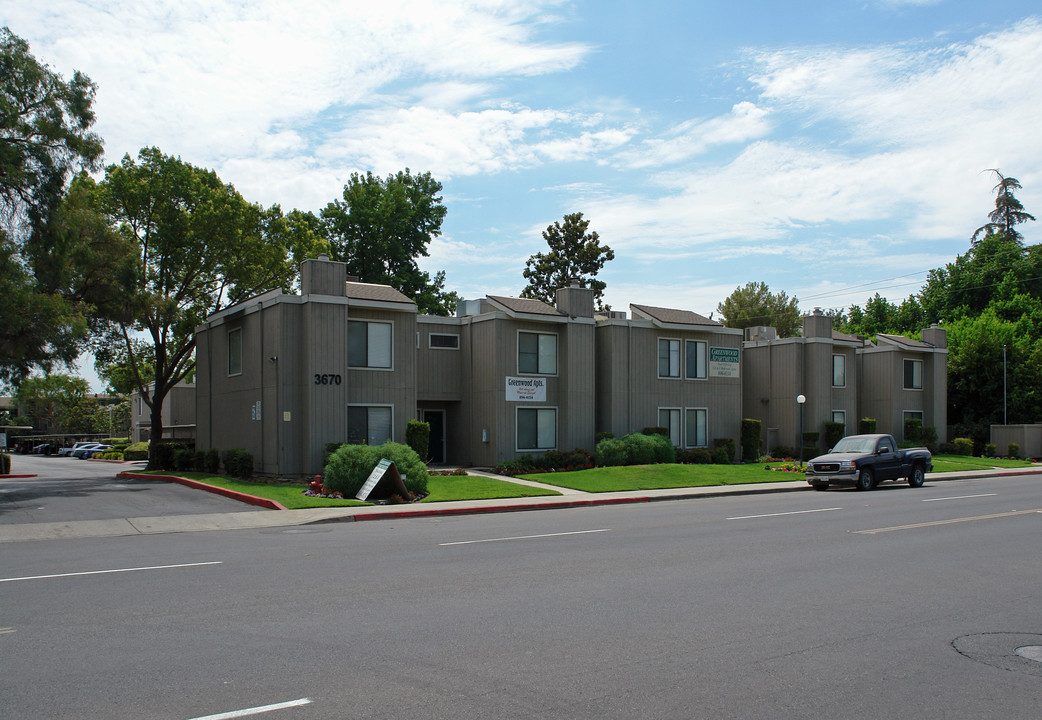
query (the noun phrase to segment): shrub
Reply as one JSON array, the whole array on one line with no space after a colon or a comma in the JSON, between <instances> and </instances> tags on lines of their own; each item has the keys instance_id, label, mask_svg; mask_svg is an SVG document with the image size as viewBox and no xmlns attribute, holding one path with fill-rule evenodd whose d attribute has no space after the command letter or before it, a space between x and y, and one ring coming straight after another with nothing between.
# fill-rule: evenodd
<instances>
[{"instance_id":1,"label":"shrub","mask_svg":"<svg viewBox=\"0 0 1042 720\"><path fill-rule=\"evenodd\" d=\"M603 466L621 466L627 464L628 457L627 448L623 440L612 437L604 439L597 443L596 448L596 460L598 465Z\"/></svg>"},{"instance_id":2,"label":"shrub","mask_svg":"<svg viewBox=\"0 0 1042 720\"><path fill-rule=\"evenodd\" d=\"M595 434L595 445L606 439L610 439L615 437L611 431L602 431Z\"/></svg>"},{"instance_id":3,"label":"shrub","mask_svg":"<svg viewBox=\"0 0 1042 720\"><path fill-rule=\"evenodd\" d=\"M918 418L906 418L903 424L904 440L909 442L916 443L922 442L923 428L922 420Z\"/></svg>"},{"instance_id":4,"label":"shrub","mask_svg":"<svg viewBox=\"0 0 1042 720\"><path fill-rule=\"evenodd\" d=\"M529 455L522 455L505 462L497 466L495 470L500 474L511 476L523 474L534 471L536 467L533 457Z\"/></svg>"},{"instance_id":5,"label":"shrub","mask_svg":"<svg viewBox=\"0 0 1042 720\"><path fill-rule=\"evenodd\" d=\"M218 473L220 466L220 452L215 448L209 448L205 453L205 457L204 468L206 472L214 474Z\"/></svg>"},{"instance_id":6,"label":"shrub","mask_svg":"<svg viewBox=\"0 0 1042 720\"><path fill-rule=\"evenodd\" d=\"M791 447L780 445L774 447L771 452L771 455L776 458L795 458L798 454Z\"/></svg>"},{"instance_id":7,"label":"shrub","mask_svg":"<svg viewBox=\"0 0 1042 720\"><path fill-rule=\"evenodd\" d=\"M125 461L131 461L148 460L149 456L149 442L139 442L129 445L124 451L123 456Z\"/></svg>"},{"instance_id":8,"label":"shrub","mask_svg":"<svg viewBox=\"0 0 1042 720\"><path fill-rule=\"evenodd\" d=\"M112 450L93 456L93 457L104 460L124 460L124 453L120 451L116 450Z\"/></svg>"},{"instance_id":9,"label":"shrub","mask_svg":"<svg viewBox=\"0 0 1042 720\"><path fill-rule=\"evenodd\" d=\"M649 436L654 443L654 449L655 461L659 463L674 463L676 450L668 436L658 434Z\"/></svg>"},{"instance_id":10,"label":"shrub","mask_svg":"<svg viewBox=\"0 0 1042 720\"><path fill-rule=\"evenodd\" d=\"M824 422L824 435L826 448L830 449L834 447L844 435L845 431L845 427L844 423L828 421Z\"/></svg>"},{"instance_id":11,"label":"shrub","mask_svg":"<svg viewBox=\"0 0 1042 720\"><path fill-rule=\"evenodd\" d=\"M957 454L957 449L954 442L947 441L939 444L939 454Z\"/></svg>"},{"instance_id":12,"label":"shrub","mask_svg":"<svg viewBox=\"0 0 1042 720\"><path fill-rule=\"evenodd\" d=\"M1013 458L1020 458L1020 445L1014 442L1008 444L1007 452L1007 456Z\"/></svg>"},{"instance_id":13,"label":"shrub","mask_svg":"<svg viewBox=\"0 0 1042 720\"><path fill-rule=\"evenodd\" d=\"M168 470L177 469L174 458L177 451L185 449L185 445L173 442L160 442L155 444L156 459L157 469Z\"/></svg>"},{"instance_id":14,"label":"shrub","mask_svg":"<svg viewBox=\"0 0 1042 720\"><path fill-rule=\"evenodd\" d=\"M759 455L762 433L762 425L760 421L755 419L743 419L741 423L741 438L742 460L746 462L753 462Z\"/></svg>"},{"instance_id":15,"label":"shrub","mask_svg":"<svg viewBox=\"0 0 1042 720\"><path fill-rule=\"evenodd\" d=\"M820 448L816 446L805 445L802 449L802 459L806 461L815 457L821 454Z\"/></svg>"},{"instance_id":16,"label":"shrub","mask_svg":"<svg viewBox=\"0 0 1042 720\"><path fill-rule=\"evenodd\" d=\"M640 433L632 433L621 439L627 450L627 464L634 465L652 464L656 462L656 442L651 436Z\"/></svg>"},{"instance_id":17,"label":"shrub","mask_svg":"<svg viewBox=\"0 0 1042 720\"><path fill-rule=\"evenodd\" d=\"M936 446L938 438L936 427L932 426L925 426L922 428L921 439L922 443L929 448L932 448Z\"/></svg>"},{"instance_id":18,"label":"shrub","mask_svg":"<svg viewBox=\"0 0 1042 720\"><path fill-rule=\"evenodd\" d=\"M954 454L965 456L973 456L973 440L970 438L955 438L953 442L954 444Z\"/></svg>"},{"instance_id":19,"label":"shrub","mask_svg":"<svg viewBox=\"0 0 1042 720\"><path fill-rule=\"evenodd\" d=\"M253 469L253 458L251 453L241 448L226 450L222 455L222 459L226 473L231 476L241 479L247 479L252 475Z\"/></svg>"},{"instance_id":20,"label":"shrub","mask_svg":"<svg viewBox=\"0 0 1042 720\"><path fill-rule=\"evenodd\" d=\"M641 434L650 436L653 435L660 435L669 438L669 429L665 427L657 426L650 426L652 427L647 427L642 430Z\"/></svg>"},{"instance_id":21,"label":"shrub","mask_svg":"<svg viewBox=\"0 0 1042 720\"><path fill-rule=\"evenodd\" d=\"M691 449L682 449L677 451L676 456L676 462L688 464L708 464L712 462L712 455L708 449L702 448L693 448Z\"/></svg>"},{"instance_id":22,"label":"shrub","mask_svg":"<svg viewBox=\"0 0 1042 720\"><path fill-rule=\"evenodd\" d=\"M202 472L205 471L206 463L206 451L200 450L193 451L192 469L198 472Z\"/></svg>"},{"instance_id":23,"label":"shrub","mask_svg":"<svg viewBox=\"0 0 1042 720\"><path fill-rule=\"evenodd\" d=\"M407 424L406 435L406 444L413 449L419 458L425 463L430 457L429 453L430 435L430 424L417 420L409 420Z\"/></svg>"},{"instance_id":24,"label":"shrub","mask_svg":"<svg viewBox=\"0 0 1042 720\"><path fill-rule=\"evenodd\" d=\"M729 454L726 446L719 446L714 448L711 454L713 464L730 464L732 461L732 456Z\"/></svg>"},{"instance_id":25,"label":"shrub","mask_svg":"<svg viewBox=\"0 0 1042 720\"><path fill-rule=\"evenodd\" d=\"M577 448L571 451L551 450L540 456L531 459L535 468L549 471L554 470L582 469L596 464L596 456L591 452L583 448Z\"/></svg>"},{"instance_id":26,"label":"shrub","mask_svg":"<svg viewBox=\"0 0 1042 720\"><path fill-rule=\"evenodd\" d=\"M5 475L10 474L11 470L11 455L4 453L0 455L0 474Z\"/></svg>"},{"instance_id":27,"label":"shrub","mask_svg":"<svg viewBox=\"0 0 1042 720\"><path fill-rule=\"evenodd\" d=\"M803 445L807 447L813 447L817 449L819 446L820 433L816 431L808 431L803 433Z\"/></svg>"},{"instance_id":28,"label":"shrub","mask_svg":"<svg viewBox=\"0 0 1042 720\"><path fill-rule=\"evenodd\" d=\"M324 470L324 483L329 490L342 492L345 497L355 497L370 474L380 460L385 458L394 462L399 473L405 477L406 488L413 494L426 493L428 478L427 468L415 451L406 445L389 441L379 446L357 445L343 445L330 456Z\"/></svg>"},{"instance_id":29,"label":"shrub","mask_svg":"<svg viewBox=\"0 0 1042 720\"><path fill-rule=\"evenodd\" d=\"M994 458L998 455L997 446L993 443L988 443L985 445L984 456Z\"/></svg>"},{"instance_id":30,"label":"shrub","mask_svg":"<svg viewBox=\"0 0 1042 720\"><path fill-rule=\"evenodd\" d=\"M876 431L876 419L867 417L859 420L858 427L858 434L874 434Z\"/></svg>"},{"instance_id":31,"label":"shrub","mask_svg":"<svg viewBox=\"0 0 1042 720\"><path fill-rule=\"evenodd\" d=\"M114 446L121 445L125 445L129 444L129 438L125 437L115 437L111 438L105 438L97 441L102 444L106 444Z\"/></svg>"},{"instance_id":32,"label":"shrub","mask_svg":"<svg viewBox=\"0 0 1042 720\"><path fill-rule=\"evenodd\" d=\"M713 445L714 450L721 447L726 450L728 457L728 462L732 462L735 457L735 450L736 446L733 438L714 438Z\"/></svg>"},{"instance_id":33,"label":"shrub","mask_svg":"<svg viewBox=\"0 0 1042 720\"><path fill-rule=\"evenodd\" d=\"M180 471L186 471L194 469L195 465L195 451L184 448L174 450L172 461L173 469Z\"/></svg>"}]
</instances>

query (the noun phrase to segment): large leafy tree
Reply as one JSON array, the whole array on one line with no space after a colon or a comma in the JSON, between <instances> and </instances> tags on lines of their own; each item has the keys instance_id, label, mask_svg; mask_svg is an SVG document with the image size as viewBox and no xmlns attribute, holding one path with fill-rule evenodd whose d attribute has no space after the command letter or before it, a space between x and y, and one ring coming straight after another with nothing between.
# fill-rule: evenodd
<instances>
[{"instance_id":1,"label":"large leafy tree","mask_svg":"<svg viewBox=\"0 0 1042 720\"><path fill-rule=\"evenodd\" d=\"M723 324L728 327L742 329L755 326L775 326L780 338L795 336L802 323L797 298L789 298L785 292L772 293L764 282L750 282L743 286L738 287L723 302L719 303L717 309L723 316Z\"/></svg>"},{"instance_id":2,"label":"large leafy tree","mask_svg":"<svg viewBox=\"0 0 1042 720\"><path fill-rule=\"evenodd\" d=\"M419 268L416 258L428 256L429 243L441 234L441 226L446 213L440 194L443 186L428 173L413 175L408 168L383 179L368 172L364 175L353 173L343 191L342 200L334 200L321 212L320 225L330 246L332 259L346 263L348 273L363 282L388 284L414 300L422 314L450 315L459 299L457 293L444 291L445 275L441 270L433 276Z\"/></svg>"},{"instance_id":3,"label":"large leafy tree","mask_svg":"<svg viewBox=\"0 0 1042 720\"><path fill-rule=\"evenodd\" d=\"M40 247L44 245L63 200L69 176L77 170L96 168L102 153L102 141L91 129L95 119L92 108L96 88L87 76L77 71L69 81L31 55L28 44L5 27L0 30L0 298L0 380L21 382L35 366L48 370L56 363L69 364L76 356L85 333L87 308L79 298L63 295L63 288L37 275L46 266L40 263Z\"/></svg>"},{"instance_id":4,"label":"large leafy tree","mask_svg":"<svg viewBox=\"0 0 1042 720\"><path fill-rule=\"evenodd\" d=\"M562 222L556 221L545 229L542 234L550 252L533 254L527 261L523 276L529 283L522 291L521 297L536 299L553 304L557 290L577 281L580 287L593 289L597 308L604 310L603 293L606 287L606 282L594 278L607 262L614 259L614 252L609 246L601 244L598 233L589 231L590 222L581 212L565 215Z\"/></svg>"},{"instance_id":5,"label":"large leafy tree","mask_svg":"<svg viewBox=\"0 0 1042 720\"><path fill-rule=\"evenodd\" d=\"M211 314L263 290L288 286L294 278L298 261L318 251L321 244L307 226L289 222L276 205L268 209L250 203L214 173L165 154L155 147L142 149L136 160L128 156L106 169L104 180L92 189L93 207L106 221L106 225L133 246L133 271L121 276L122 292L97 308L106 328L93 348L101 366L123 362L150 409L152 437L162 438L162 408L168 392L194 369L195 327Z\"/></svg>"},{"instance_id":6,"label":"large leafy tree","mask_svg":"<svg viewBox=\"0 0 1042 720\"><path fill-rule=\"evenodd\" d=\"M46 432L52 432L63 430L63 418L70 408L87 399L89 388L84 379L61 374L50 374L42 377L31 377L24 380L19 386L15 397L18 404L24 414L31 419L36 429Z\"/></svg>"}]
</instances>

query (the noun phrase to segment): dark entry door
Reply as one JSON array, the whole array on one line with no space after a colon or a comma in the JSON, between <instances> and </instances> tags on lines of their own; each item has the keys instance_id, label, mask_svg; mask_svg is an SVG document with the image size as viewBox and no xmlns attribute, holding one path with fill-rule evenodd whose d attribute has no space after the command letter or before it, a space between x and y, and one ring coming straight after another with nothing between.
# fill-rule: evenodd
<instances>
[{"instance_id":1,"label":"dark entry door","mask_svg":"<svg viewBox=\"0 0 1042 720\"><path fill-rule=\"evenodd\" d=\"M430 427L429 455L431 464L445 464L445 412L442 410L423 410L423 421L429 423Z\"/></svg>"}]
</instances>

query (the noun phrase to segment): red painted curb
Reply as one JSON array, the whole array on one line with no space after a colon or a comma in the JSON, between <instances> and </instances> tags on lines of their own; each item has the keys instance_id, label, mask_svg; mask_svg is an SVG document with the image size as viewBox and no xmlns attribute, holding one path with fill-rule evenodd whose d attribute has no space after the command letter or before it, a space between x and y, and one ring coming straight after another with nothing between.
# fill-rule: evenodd
<instances>
[{"instance_id":1,"label":"red painted curb","mask_svg":"<svg viewBox=\"0 0 1042 720\"><path fill-rule=\"evenodd\" d=\"M160 475L126 472L121 472L116 477L135 479L152 479L177 483L193 488L217 494L246 503L274 510L287 510L286 507L276 501L251 495L244 493L227 489L182 477L169 475Z\"/></svg>"},{"instance_id":2,"label":"red painted curb","mask_svg":"<svg viewBox=\"0 0 1042 720\"><path fill-rule=\"evenodd\" d=\"M0 479L8 479L27 478L38 477L38 474L7 474L5 475L0 475Z\"/></svg>"}]
</instances>

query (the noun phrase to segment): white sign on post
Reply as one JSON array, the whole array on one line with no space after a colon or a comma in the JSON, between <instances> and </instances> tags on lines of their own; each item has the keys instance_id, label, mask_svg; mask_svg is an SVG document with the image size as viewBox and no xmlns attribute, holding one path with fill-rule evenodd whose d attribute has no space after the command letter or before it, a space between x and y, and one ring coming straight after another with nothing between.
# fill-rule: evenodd
<instances>
[{"instance_id":1,"label":"white sign on post","mask_svg":"<svg viewBox=\"0 0 1042 720\"><path fill-rule=\"evenodd\" d=\"M356 495L356 499L364 502L376 486L387 470L393 464L391 460L385 459L381 459L368 477L366 481Z\"/></svg>"},{"instance_id":2,"label":"white sign on post","mask_svg":"<svg viewBox=\"0 0 1042 720\"><path fill-rule=\"evenodd\" d=\"M546 378L506 377L506 402L546 402Z\"/></svg>"}]
</instances>

